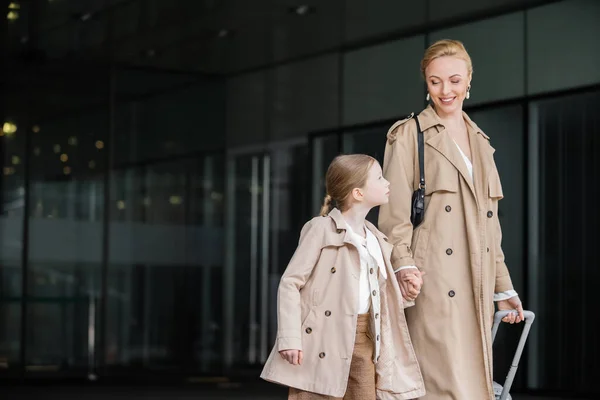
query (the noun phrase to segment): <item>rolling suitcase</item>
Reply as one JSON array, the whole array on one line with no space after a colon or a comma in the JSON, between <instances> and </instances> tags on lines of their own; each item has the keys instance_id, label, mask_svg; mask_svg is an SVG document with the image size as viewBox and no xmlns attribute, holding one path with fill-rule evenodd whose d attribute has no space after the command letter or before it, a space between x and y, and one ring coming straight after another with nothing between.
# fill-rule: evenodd
<instances>
[{"instance_id":1,"label":"rolling suitcase","mask_svg":"<svg viewBox=\"0 0 600 400\"><path fill-rule=\"evenodd\" d=\"M523 330L520 337L519 342L508 373L503 386L493 381L494 388L494 392L496 400L511 400L512 398L509 393L510 389L512 385L525 344L532 324L535 318L535 314L533 312L524 310L523 313L525 318ZM509 314L515 312L514 310L497 311L494 316L494 321L492 331L492 342L495 339L499 324L504 317Z\"/></svg>"}]
</instances>

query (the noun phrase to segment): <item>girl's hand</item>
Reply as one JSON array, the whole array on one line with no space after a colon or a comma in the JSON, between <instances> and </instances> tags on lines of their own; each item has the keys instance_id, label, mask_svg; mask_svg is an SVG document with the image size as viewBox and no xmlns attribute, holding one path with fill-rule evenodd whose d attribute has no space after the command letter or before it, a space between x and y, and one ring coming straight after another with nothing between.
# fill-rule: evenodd
<instances>
[{"instance_id":1,"label":"girl's hand","mask_svg":"<svg viewBox=\"0 0 600 400\"><path fill-rule=\"evenodd\" d=\"M283 359L287 360L290 364L295 365L302 365L303 353L301 350L288 349L290 350L283 350L279 351L279 353Z\"/></svg>"},{"instance_id":2,"label":"girl's hand","mask_svg":"<svg viewBox=\"0 0 600 400\"><path fill-rule=\"evenodd\" d=\"M399 271L395 274L397 280L400 287L403 298L407 301L413 301L419 293L420 289L417 289L410 284L410 279L414 279L421 276L422 272L415 268L407 268Z\"/></svg>"},{"instance_id":3,"label":"girl's hand","mask_svg":"<svg viewBox=\"0 0 600 400\"><path fill-rule=\"evenodd\" d=\"M421 289L423 284L423 278L422 278L425 273L423 271L422 273L418 275L414 274L407 275L404 279L419 293Z\"/></svg>"}]
</instances>

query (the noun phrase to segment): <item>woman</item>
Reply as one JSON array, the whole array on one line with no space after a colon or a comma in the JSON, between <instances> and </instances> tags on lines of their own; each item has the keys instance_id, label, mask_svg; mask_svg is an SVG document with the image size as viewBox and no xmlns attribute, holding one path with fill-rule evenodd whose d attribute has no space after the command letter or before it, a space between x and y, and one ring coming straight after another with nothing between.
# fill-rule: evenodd
<instances>
[{"instance_id":1,"label":"woman","mask_svg":"<svg viewBox=\"0 0 600 400\"><path fill-rule=\"evenodd\" d=\"M498 218L498 202L503 196L499 177L488 136L462 111L463 101L471 96L472 61L461 42L442 39L428 48L421 63L421 70L427 83L429 106L418 115L395 123L388 132L383 167L385 178L391 182L390 204L380 206L379 227L394 245L392 264L403 294L408 301L418 297L415 306L406 310L409 329L424 377L427 394L423 399L474 400L493 399L492 350L491 332L495 300L500 310L513 309L518 311L505 318L503 322L514 323L523 321L522 305L513 287L501 247L501 230ZM416 124L413 118L417 118L424 136L425 187L425 218L414 230L410 221L412 192L419 186L419 167ZM410 289L402 279L405 274L415 274L415 267L427 275L420 293Z\"/></svg>"}]
</instances>

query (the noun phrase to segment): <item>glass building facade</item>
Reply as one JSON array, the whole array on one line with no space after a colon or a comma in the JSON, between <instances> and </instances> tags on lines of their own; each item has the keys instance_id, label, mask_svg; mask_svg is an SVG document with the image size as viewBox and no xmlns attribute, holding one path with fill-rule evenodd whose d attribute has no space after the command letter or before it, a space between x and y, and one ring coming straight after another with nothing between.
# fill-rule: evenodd
<instances>
[{"instance_id":1,"label":"glass building facade","mask_svg":"<svg viewBox=\"0 0 600 400\"><path fill-rule=\"evenodd\" d=\"M396 120L425 107L425 88L418 68L425 47L442 37L464 41L475 65L470 99L464 104L469 115L490 137L504 189L499 214L504 234L503 246L517 292L537 316L514 387L519 391L600 394L594 379L600 375L600 343L594 328L600 303L594 288L599 277L595 254L600 143L600 58L596 39L600 36L600 2L593 0L534 1L350 0L317 1L303 6L290 1L80 1L57 0L42 2L2 2L11 16L3 26L4 50L0 154L3 168L0 187L0 379L135 378L189 380L218 376L257 375L273 344L276 330L276 292L279 279L296 246L300 229L321 208L326 167L336 154L361 152L382 160L387 128ZM519 330L504 326L495 348L498 382L503 380ZM376 222L376 209L368 217Z\"/></svg>"}]
</instances>

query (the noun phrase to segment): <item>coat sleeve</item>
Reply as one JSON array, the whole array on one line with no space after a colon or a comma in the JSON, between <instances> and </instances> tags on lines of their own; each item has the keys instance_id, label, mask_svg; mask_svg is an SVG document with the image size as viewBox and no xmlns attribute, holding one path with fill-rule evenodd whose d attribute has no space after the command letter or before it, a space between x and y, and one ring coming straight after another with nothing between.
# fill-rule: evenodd
<instances>
[{"instance_id":1,"label":"coat sleeve","mask_svg":"<svg viewBox=\"0 0 600 400\"><path fill-rule=\"evenodd\" d=\"M495 242L496 266L495 293L500 293L505 292L509 290L513 290L513 286L510 275L509 271L505 263L505 257L501 246L502 238L502 231L498 216L495 218L496 224L496 244Z\"/></svg>"},{"instance_id":2,"label":"coat sleeve","mask_svg":"<svg viewBox=\"0 0 600 400\"><path fill-rule=\"evenodd\" d=\"M323 225L313 219L305 224L301 232L299 244L294 254L281 278L278 290L278 320L277 351L293 349L302 350L301 331L301 302L300 291L305 285L318 261L321 251L322 237L324 233Z\"/></svg>"},{"instance_id":3,"label":"coat sleeve","mask_svg":"<svg viewBox=\"0 0 600 400\"><path fill-rule=\"evenodd\" d=\"M388 132L384 156L383 171L384 176L390 183L390 194L388 203L380 207L378 223L379 228L389 239L394 246L391 257L392 266L396 271L399 267L415 265L411 248L413 227L410 221L411 209L411 202L415 173L416 129L416 124L408 118L393 125Z\"/></svg>"}]
</instances>

